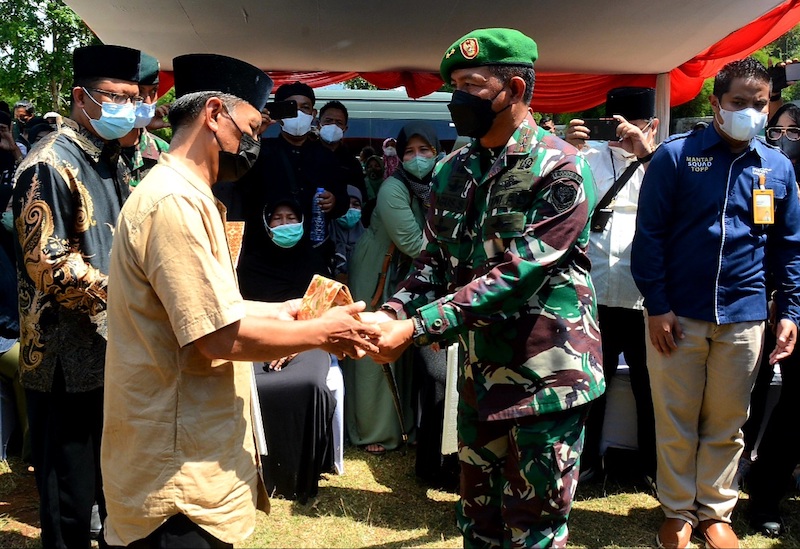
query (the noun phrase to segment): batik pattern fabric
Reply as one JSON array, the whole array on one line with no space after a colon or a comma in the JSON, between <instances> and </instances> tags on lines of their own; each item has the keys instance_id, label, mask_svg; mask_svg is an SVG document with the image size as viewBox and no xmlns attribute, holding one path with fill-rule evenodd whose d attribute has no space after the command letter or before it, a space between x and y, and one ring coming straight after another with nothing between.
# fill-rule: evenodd
<instances>
[{"instance_id":1,"label":"batik pattern fabric","mask_svg":"<svg viewBox=\"0 0 800 549\"><path fill-rule=\"evenodd\" d=\"M114 227L122 205L129 193L129 171L121 159L117 142L104 142L70 120L66 120L61 130L48 136L25 159L16 173L13 206L17 238L16 247L21 333L20 368L22 384L29 389L47 392L52 386L55 369L60 363L68 392L86 392L102 386L106 345L106 299L107 277Z\"/></svg>"},{"instance_id":2,"label":"batik pattern fabric","mask_svg":"<svg viewBox=\"0 0 800 549\"><path fill-rule=\"evenodd\" d=\"M480 421L506 419L556 412L586 404L603 393L602 357L594 291L589 274L590 264L586 251L589 235L589 219L597 200L589 166L574 147L536 126L530 115L518 127L502 151L486 151L476 141L450 154L435 167L431 208L426 219L424 248L409 276L386 306L403 318L419 315L431 340L447 342L459 337L469 351L460 373L460 405L477 409Z\"/></svg>"}]
</instances>

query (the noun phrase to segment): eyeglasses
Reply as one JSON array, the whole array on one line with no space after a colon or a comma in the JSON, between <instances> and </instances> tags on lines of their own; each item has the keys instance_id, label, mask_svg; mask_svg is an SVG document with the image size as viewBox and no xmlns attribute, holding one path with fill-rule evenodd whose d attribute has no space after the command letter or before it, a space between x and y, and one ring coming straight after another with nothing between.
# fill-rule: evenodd
<instances>
[{"instance_id":1,"label":"eyeglasses","mask_svg":"<svg viewBox=\"0 0 800 549\"><path fill-rule=\"evenodd\" d=\"M775 141L781 138L782 135L786 135L787 139L791 141L796 141L800 140L800 127L771 127L766 129L765 134L768 139Z\"/></svg>"},{"instance_id":2,"label":"eyeglasses","mask_svg":"<svg viewBox=\"0 0 800 549\"><path fill-rule=\"evenodd\" d=\"M137 95L133 96L126 94L122 94L116 93L101 89L95 88L83 88L88 91L90 90L95 92L100 93L109 97L113 103L123 105L129 102L136 104L142 102L143 98Z\"/></svg>"}]
</instances>

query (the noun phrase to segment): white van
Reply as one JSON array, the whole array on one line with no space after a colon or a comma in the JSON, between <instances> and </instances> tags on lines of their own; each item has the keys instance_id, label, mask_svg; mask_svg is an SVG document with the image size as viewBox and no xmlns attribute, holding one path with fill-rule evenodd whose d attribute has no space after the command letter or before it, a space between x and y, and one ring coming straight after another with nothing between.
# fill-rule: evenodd
<instances>
[{"instance_id":1,"label":"white van","mask_svg":"<svg viewBox=\"0 0 800 549\"><path fill-rule=\"evenodd\" d=\"M350 149L356 152L368 144L380 153L383 140L389 137L396 138L403 125L412 120L425 120L432 124L444 148L449 151L457 137L457 133L452 123L447 105L451 99L451 94L447 92L436 92L418 99L410 99L403 90L339 90L315 89L316 102L315 106L318 111L328 102L334 100L339 101L348 109L349 121L345 139ZM276 136L279 130L276 124L266 131L265 136Z\"/></svg>"}]
</instances>

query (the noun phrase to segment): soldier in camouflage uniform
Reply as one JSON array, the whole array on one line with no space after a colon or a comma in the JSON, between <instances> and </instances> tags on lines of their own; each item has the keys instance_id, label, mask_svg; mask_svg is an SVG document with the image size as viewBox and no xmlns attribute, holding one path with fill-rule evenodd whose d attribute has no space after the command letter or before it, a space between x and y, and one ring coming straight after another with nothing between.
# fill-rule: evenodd
<instances>
[{"instance_id":1,"label":"soldier in camouflage uniform","mask_svg":"<svg viewBox=\"0 0 800 549\"><path fill-rule=\"evenodd\" d=\"M373 320L384 323L378 359L390 360L413 342L418 345L460 340L468 353L459 373L459 456L461 464L461 499L458 505L458 524L467 547L564 547L567 540L567 520L576 486L588 404L604 392L601 345L586 247L589 237L588 220L596 201L590 169L574 147L536 125L528 109L532 94L537 46L529 37L510 29L481 29L466 35L447 50L441 65L441 76L456 87L450 108L458 132L475 139L440 162L434 171L431 208L425 226L426 244L409 277Z\"/></svg>"},{"instance_id":2,"label":"soldier in camouflage uniform","mask_svg":"<svg viewBox=\"0 0 800 549\"><path fill-rule=\"evenodd\" d=\"M123 147L123 155L131 170L130 186L134 189L157 163L162 152L167 152L170 144L157 136L148 132L147 128L151 124L155 127L165 127L165 123L161 117L154 117L157 112L157 107L160 65L157 59L141 51L138 87L139 94L144 100L137 105L135 127L131 133L120 141Z\"/></svg>"}]
</instances>

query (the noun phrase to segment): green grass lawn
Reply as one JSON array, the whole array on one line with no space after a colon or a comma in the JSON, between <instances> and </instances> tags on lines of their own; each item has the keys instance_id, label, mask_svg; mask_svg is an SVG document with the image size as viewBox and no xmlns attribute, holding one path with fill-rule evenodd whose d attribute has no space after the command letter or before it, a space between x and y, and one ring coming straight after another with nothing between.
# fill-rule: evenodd
<instances>
[{"instance_id":1,"label":"green grass lawn","mask_svg":"<svg viewBox=\"0 0 800 549\"><path fill-rule=\"evenodd\" d=\"M256 532L236 547L249 548L294 547L462 547L462 541L455 527L454 508L457 494L430 489L416 481L414 474L414 451L388 453L383 456L374 456L350 447L345 454L346 475L331 475L322 480L317 498L304 505L277 498L272 500L272 511L269 516L259 513ZM646 491L629 482L608 480L580 486L570 521L570 547L653 547L655 533L663 518L656 499ZM0 464L0 547L40 547L35 519L35 501L31 504L31 491L35 492L35 486L21 463L12 461L10 467ZM746 524L747 495L743 494L734 514L734 528L741 537L741 546L747 548L779 548L800 547L800 501L795 497L784 503L789 533L777 541L753 534Z\"/></svg>"},{"instance_id":2,"label":"green grass lawn","mask_svg":"<svg viewBox=\"0 0 800 549\"><path fill-rule=\"evenodd\" d=\"M240 546L248 547L462 547L461 538L455 526L454 507L458 495L427 488L416 481L414 474L414 452L410 449L406 455L395 451L379 457L351 448L346 451L346 475L330 476L321 482L318 498L306 505L274 498L271 516L260 515L256 532ZM580 485L570 520L570 547L654 547L655 533L664 518L657 501L649 492L630 483L610 481ZM741 537L741 546L747 548L774 547L800 547L800 502L793 498L785 503L790 533L778 541L756 535L748 528L744 514L747 494L743 494L734 516L734 528Z\"/></svg>"}]
</instances>

